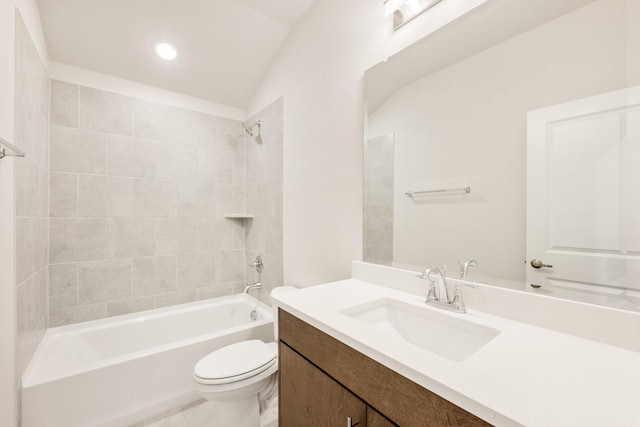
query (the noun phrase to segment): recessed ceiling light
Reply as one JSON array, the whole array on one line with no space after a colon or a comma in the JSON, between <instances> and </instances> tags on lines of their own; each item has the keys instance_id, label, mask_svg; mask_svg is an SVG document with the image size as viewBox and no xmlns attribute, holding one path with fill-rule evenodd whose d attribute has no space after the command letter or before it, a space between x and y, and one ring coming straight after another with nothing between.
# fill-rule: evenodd
<instances>
[{"instance_id":1,"label":"recessed ceiling light","mask_svg":"<svg viewBox=\"0 0 640 427\"><path fill-rule=\"evenodd\" d=\"M171 44L165 41L161 41L154 43L154 52L161 58L165 60L170 61L174 60L177 56L177 51L175 47Z\"/></svg>"}]
</instances>

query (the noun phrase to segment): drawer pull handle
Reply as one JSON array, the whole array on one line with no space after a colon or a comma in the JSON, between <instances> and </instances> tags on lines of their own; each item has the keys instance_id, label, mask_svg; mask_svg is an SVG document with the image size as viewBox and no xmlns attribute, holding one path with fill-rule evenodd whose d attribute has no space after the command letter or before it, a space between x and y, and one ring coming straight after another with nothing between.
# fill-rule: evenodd
<instances>
[{"instance_id":1,"label":"drawer pull handle","mask_svg":"<svg viewBox=\"0 0 640 427\"><path fill-rule=\"evenodd\" d=\"M355 427L359 425L359 423L357 422L353 423L353 421L351 417L347 417L347 427Z\"/></svg>"}]
</instances>

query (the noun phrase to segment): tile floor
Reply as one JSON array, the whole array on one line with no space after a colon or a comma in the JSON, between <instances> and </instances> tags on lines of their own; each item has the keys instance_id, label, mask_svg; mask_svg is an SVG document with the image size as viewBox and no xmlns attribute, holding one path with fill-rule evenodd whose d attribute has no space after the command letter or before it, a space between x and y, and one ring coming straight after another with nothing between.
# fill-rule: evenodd
<instances>
[{"instance_id":1,"label":"tile floor","mask_svg":"<svg viewBox=\"0 0 640 427\"><path fill-rule=\"evenodd\" d=\"M217 423L218 417L218 413L216 403L203 400L199 400L185 407L174 410L160 415L142 423L137 424L131 427L233 427L231 426L222 426ZM274 405L270 405L261 416L261 423L260 427L278 427L277 416L277 399L275 399Z\"/></svg>"}]
</instances>

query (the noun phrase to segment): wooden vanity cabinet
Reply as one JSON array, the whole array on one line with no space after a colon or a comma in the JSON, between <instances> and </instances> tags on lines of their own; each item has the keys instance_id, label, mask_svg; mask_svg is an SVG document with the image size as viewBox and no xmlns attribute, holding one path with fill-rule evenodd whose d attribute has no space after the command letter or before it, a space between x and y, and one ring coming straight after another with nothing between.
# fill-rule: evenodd
<instances>
[{"instance_id":1,"label":"wooden vanity cabinet","mask_svg":"<svg viewBox=\"0 0 640 427\"><path fill-rule=\"evenodd\" d=\"M436 427L450 426L463 427L488 426L489 424L330 336L281 309L278 313L279 319L279 427L347 427L349 416L353 427L431 426Z\"/></svg>"}]
</instances>

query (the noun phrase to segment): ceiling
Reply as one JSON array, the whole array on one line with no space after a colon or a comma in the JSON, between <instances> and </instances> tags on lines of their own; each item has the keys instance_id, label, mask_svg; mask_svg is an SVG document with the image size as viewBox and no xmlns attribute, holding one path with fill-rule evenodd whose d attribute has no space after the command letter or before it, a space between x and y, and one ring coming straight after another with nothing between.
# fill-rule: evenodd
<instances>
[{"instance_id":1,"label":"ceiling","mask_svg":"<svg viewBox=\"0 0 640 427\"><path fill-rule=\"evenodd\" d=\"M261 79L291 27L316 0L37 0L48 49L51 60L209 100L238 108L245 108ZM159 40L171 41L178 48L178 58L172 62L166 62L156 57L152 50L153 43Z\"/></svg>"}]
</instances>

